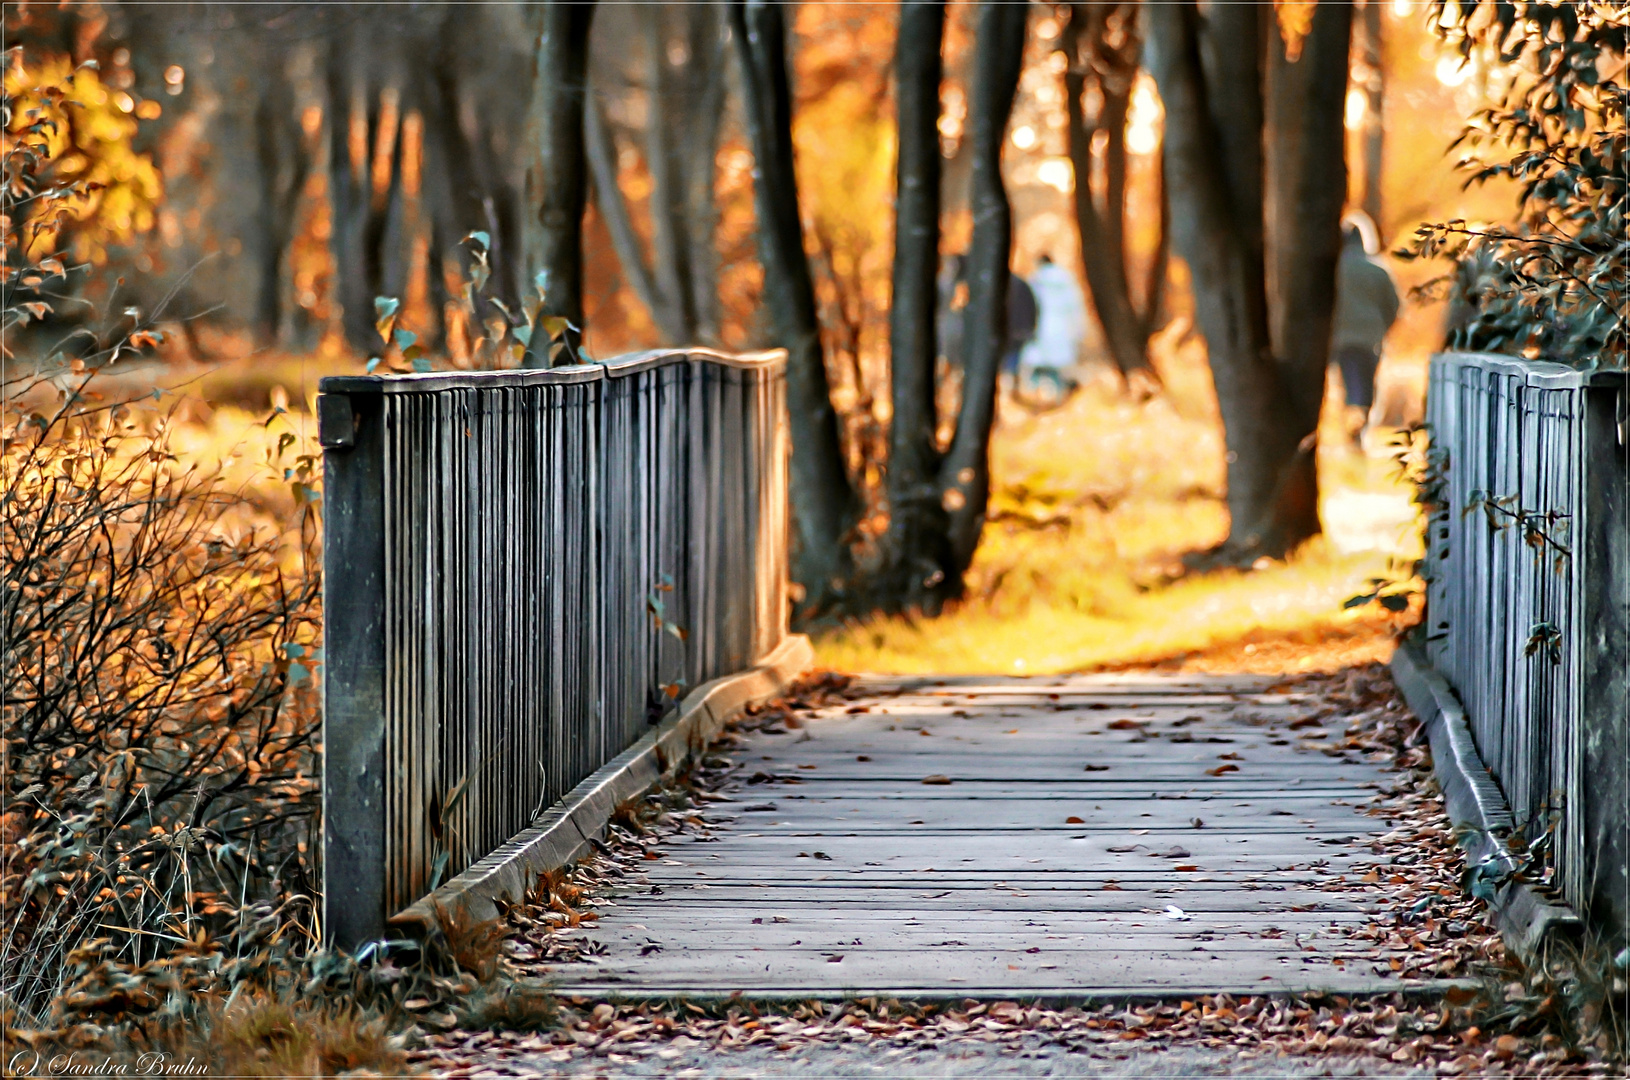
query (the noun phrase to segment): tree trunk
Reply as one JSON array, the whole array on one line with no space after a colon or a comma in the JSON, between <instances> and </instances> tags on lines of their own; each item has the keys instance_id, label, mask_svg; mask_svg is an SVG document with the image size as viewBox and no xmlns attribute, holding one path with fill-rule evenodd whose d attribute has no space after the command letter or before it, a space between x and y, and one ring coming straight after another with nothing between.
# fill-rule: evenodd
<instances>
[{"instance_id":1,"label":"tree trunk","mask_svg":"<svg viewBox=\"0 0 1630 1080\"><path fill-rule=\"evenodd\" d=\"M1365 0L1361 10L1362 26L1362 56L1366 77L1364 88L1367 104L1364 126L1364 183L1361 200L1362 208L1375 224L1378 232L1383 232L1383 204L1382 181L1385 145L1384 126L1385 78L1386 74L1383 41L1382 0Z\"/></svg>"},{"instance_id":2,"label":"tree trunk","mask_svg":"<svg viewBox=\"0 0 1630 1080\"><path fill-rule=\"evenodd\" d=\"M695 306L691 293L694 279L689 260L691 253L687 223L687 188L683 174L684 156L683 141L690 135L687 124L669 124L669 117L684 116L683 108L674 109L676 100L683 105L683 80L670 74L669 47L664 7L654 6L639 9L644 22L647 61L648 117L645 134L646 158L652 184L649 203L652 227L653 269L660 300L668 309L658 320L674 328L672 344L692 343L696 338Z\"/></svg>"},{"instance_id":3,"label":"tree trunk","mask_svg":"<svg viewBox=\"0 0 1630 1080\"><path fill-rule=\"evenodd\" d=\"M1231 533L1219 556L1248 558L1263 540L1249 531L1272 503L1279 466L1286 457L1288 435L1276 366L1271 357L1262 273L1260 150L1260 109L1254 138L1249 130L1250 100L1261 96L1235 84L1222 96L1234 104L1236 125L1225 140L1216 120L1222 113L1212 95L1201 60L1198 13L1192 1L1148 6L1150 65L1166 106L1165 175L1173 211L1173 242L1190 267L1197 322L1206 340L1229 452L1227 497ZM1234 24L1225 28L1255 45L1260 39L1253 29L1245 34L1237 23L1256 22L1256 5L1215 5L1212 18ZM1257 69L1234 58L1231 67Z\"/></svg>"},{"instance_id":4,"label":"tree trunk","mask_svg":"<svg viewBox=\"0 0 1630 1080\"><path fill-rule=\"evenodd\" d=\"M716 190L716 163L726 104L726 75L723 26L717 6L710 4L683 5L688 44L686 122L691 134L682 153L685 195L696 339L712 345L720 340L722 317L718 288L720 262L717 236L720 214Z\"/></svg>"},{"instance_id":5,"label":"tree trunk","mask_svg":"<svg viewBox=\"0 0 1630 1080\"><path fill-rule=\"evenodd\" d=\"M569 348L562 353L561 362L575 362L584 320L582 228L587 196L585 129L586 75L589 33L594 12L594 3L569 0L546 0L535 12L535 69L528 130L527 204L529 211L525 241L528 284L543 288L543 314L563 316L579 330L566 332ZM548 342L541 342L542 350L528 353L528 366L549 367Z\"/></svg>"},{"instance_id":6,"label":"tree trunk","mask_svg":"<svg viewBox=\"0 0 1630 1080\"><path fill-rule=\"evenodd\" d=\"M1281 467L1277 499L1258 527L1263 536L1279 536L1287 547L1319 532L1316 468L1312 450L1318 425L1333 324L1336 272L1341 246L1341 218L1346 196L1344 112L1352 17L1349 0L1320 0L1299 58L1293 62L1276 34L1270 41L1265 100L1267 282L1270 314L1270 337L1290 409L1282 422L1292 425L1299 451Z\"/></svg>"},{"instance_id":7,"label":"tree trunk","mask_svg":"<svg viewBox=\"0 0 1630 1080\"><path fill-rule=\"evenodd\" d=\"M619 183L618 152L613 131L597 99L592 95L585 108L586 150L594 184L596 204L610 234L614 251L634 293L650 314L663 338L670 342L679 340L680 328L668 321L669 307L661 301L652 270L646 260L626 202L621 195Z\"/></svg>"},{"instance_id":8,"label":"tree trunk","mask_svg":"<svg viewBox=\"0 0 1630 1080\"><path fill-rule=\"evenodd\" d=\"M716 174L715 162L724 116L726 76L721 14L713 5L697 4L641 7L603 12L595 30L593 77L596 94L644 93L645 124L631 136L642 148L652 185L649 206L652 241L649 259L635 230L631 210L617 188L617 132L597 102L587 112L587 145L598 205L605 217L620 264L666 344L715 343L719 336Z\"/></svg>"},{"instance_id":9,"label":"tree trunk","mask_svg":"<svg viewBox=\"0 0 1630 1080\"><path fill-rule=\"evenodd\" d=\"M803 242L791 132L791 98L786 59L786 31L782 5L774 0L733 0L728 11L742 75L743 105L754 158L754 188L759 256L764 272L764 298L775 343L787 349L787 399L793 451L790 484L794 523L793 578L804 589L800 616L811 616L829 608L843 595L852 566L847 543L857 504L843 464L836 413L831 403L828 378L821 349L811 273Z\"/></svg>"},{"instance_id":10,"label":"tree trunk","mask_svg":"<svg viewBox=\"0 0 1630 1080\"><path fill-rule=\"evenodd\" d=\"M944 0L904 0L901 6L896 51L896 96L898 123L897 190L890 332L892 415L887 479L890 514L889 561L897 579L888 590L896 603L932 607L947 577L946 518L937 481L939 455L936 443L936 321L940 202L940 91L943 69L941 50L945 18Z\"/></svg>"},{"instance_id":11,"label":"tree trunk","mask_svg":"<svg viewBox=\"0 0 1630 1080\"><path fill-rule=\"evenodd\" d=\"M1173 240L1190 266L1198 323L1205 337L1229 450L1228 477L1229 538L1204 561L1247 562L1261 555L1280 556L1319 530L1313 440L1329 340L1340 209L1345 192L1342 115L1350 9L1339 0L1320 3L1301 61L1291 63L1264 10L1254 5L1214 5L1204 21L1192 0L1149 6L1151 65L1167 108L1165 175L1174 212ZM1267 282L1270 252L1275 284L1271 296Z\"/></svg>"},{"instance_id":12,"label":"tree trunk","mask_svg":"<svg viewBox=\"0 0 1630 1080\"><path fill-rule=\"evenodd\" d=\"M1111 356L1123 376L1137 370L1152 371L1146 354L1153 313L1139 314L1130 291L1124 223L1126 162L1125 125L1137 69L1138 42L1129 32L1123 49L1112 49L1104 39L1108 15L1118 9L1122 19L1132 19L1131 4L1095 2L1073 4L1059 44L1067 62L1064 73L1068 149L1075 177L1074 200L1083 266L1095 312ZM1093 187L1094 166L1092 144L1096 132L1105 134L1103 207L1100 211ZM1097 117L1089 126L1081 104L1090 77L1102 100ZM1145 289L1147 298L1158 303L1158 295Z\"/></svg>"},{"instance_id":13,"label":"tree trunk","mask_svg":"<svg viewBox=\"0 0 1630 1080\"><path fill-rule=\"evenodd\" d=\"M955 435L938 472L942 503L947 512L950 561L946 573L948 591L957 592L979 542L989 497L988 445L993 421L999 365L1006 345L1012 228L1011 211L1001 173L1002 148L1021 69L1028 11L1026 5L982 0L977 14L968 136L972 150L971 198L973 229L968 260L969 299L966 308L966 362L961 405Z\"/></svg>"}]
</instances>

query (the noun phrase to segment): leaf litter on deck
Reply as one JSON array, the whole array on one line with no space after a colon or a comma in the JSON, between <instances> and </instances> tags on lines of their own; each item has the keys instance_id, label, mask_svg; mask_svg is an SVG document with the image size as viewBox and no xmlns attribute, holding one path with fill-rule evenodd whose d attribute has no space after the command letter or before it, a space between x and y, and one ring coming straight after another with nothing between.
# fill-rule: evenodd
<instances>
[{"instance_id":1,"label":"leaf litter on deck","mask_svg":"<svg viewBox=\"0 0 1630 1080\"><path fill-rule=\"evenodd\" d=\"M918 1003L867 997L839 1002L670 1001L616 1004L575 997L563 999L558 1029L544 1032L455 1031L425 1036L412 1057L443 1075L531 1073L540 1065L674 1059L701 1046L716 1053L761 1046L786 1055L817 1045L875 1044L921 1049L979 1043L1011 1053L1040 1042L1089 1053L1121 1045L1227 1048L1241 1061L1265 1055L1364 1056L1452 1075L1595 1076L1611 1071L1597 1046L1570 1046L1554 1032L1519 1022L1517 1031L1481 1030L1477 1019L1490 1014L1490 994L1463 991L1432 1002L1390 993L1371 997L1223 994L1050 1009L1009 1000ZM1481 977L1497 996L1512 974L1482 902L1465 895L1458 884L1463 862L1430 772L1430 753L1384 669L1374 665L1331 675L1303 676L1274 689L1303 698L1314 710L1270 731L1345 725L1330 744L1305 739L1297 749L1381 764L1397 781L1353 811L1385 822L1389 830L1369 843L1374 859L1320 884L1325 890L1355 893L1379 907L1374 917L1358 925L1333 923L1317 936L1340 938L1347 946L1320 958L1408 977ZM546 976L563 963L592 964L603 948L591 938L595 911L611 887L640 884L663 842L684 834L704 842L719 827L707 810L741 787L743 766L725 756L738 745L737 731L794 731L809 721L812 710L878 694L828 674L804 681L790 694L733 724L691 774L622 813L594 855L541 883L526 904L511 908L501 964L516 975ZM1184 920L1188 914L1171 904L1163 915ZM1259 937L1282 937L1270 927Z\"/></svg>"}]
</instances>

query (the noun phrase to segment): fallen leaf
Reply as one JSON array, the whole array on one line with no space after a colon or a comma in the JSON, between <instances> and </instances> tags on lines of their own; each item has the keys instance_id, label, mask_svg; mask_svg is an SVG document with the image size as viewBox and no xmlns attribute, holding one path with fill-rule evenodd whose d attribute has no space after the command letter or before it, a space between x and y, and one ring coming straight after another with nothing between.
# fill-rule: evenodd
<instances>
[{"instance_id":1,"label":"fallen leaf","mask_svg":"<svg viewBox=\"0 0 1630 1080\"><path fill-rule=\"evenodd\" d=\"M1242 756L1236 752L1228 752L1218 756L1218 760L1226 760L1237 761L1244 760Z\"/></svg>"},{"instance_id":2,"label":"fallen leaf","mask_svg":"<svg viewBox=\"0 0 1630 1080\"><path fill-rule=\"evenodd\" d=\"M842 961L844 957L843 954L832 954L827 956L827 962L832 963L837 963Z\"/></svg>"},{"instance_id":3,"label":"fallen leaf","mask_svg":"<svg viewBox=\"0 0 1630 1080\"><path fill-rule=\"evenodd\" d=\"M868 755L857 755L856 759L858 763L859 762L869 762L873 759Z\"/></svg>"},{"instance_id":4,"label":"fallen leaf","mask_svg":"<svg viewBox=\"0 0 1630 1080\"><path fill-rule=\"evenodd\" d=\"M1227 773L1239 771L1239 767L1232 764L1225 764L1204 771L1211 776L1220 776Z\"/></svg>"},{"instance_id":5,"label":"fallen leaf","mask_svg":"<svg viewBox=\"0 0 1630 1080\"><path fill-rule=\"evenodd\" d=\"M1073 815L1066 818L1065 823L1068 824L1081 824L1085 823L1083 818Z\"/></svg>"},{"instance_id":6,"label":"fallen leaf","mask_svg":"<svg viewBox=\"0 0 1630 1080\"><path fill-rule=\"evenodd\" d=\"M1131 845L1120 845L1107 847L1107 851L1113 853L1128 853L1133 851L1142 846L1141 844L1133 844Z\"/></svg>"},{"instance_id":7,"label":"fallen leaf","mask_svg":"<svg viewBox=\"0 0 1630 1080\"><path fill-rule=\"evenodd\" d=\"M1084 771L1090 772L1103 771L1108 771L1110 767L1103 765L1088 764L1084 766Z\"/></svg>"},{"instance_id":8,"label":"fallen leaf","mask_svg":"<svg viewBox=\"0 0 1630 1080\"><path fill-rule=\"evenodd\" d=\"M933 785L948 785L953 782L949 777L942 774L931 774L922 780L922 784Z\"/></svg>"},{"instance_id":9,"label":"fallen leaf","mask_svg":"<svg viewBox=\"0 0 1630 1080\"><path fill-rule=\"evenodd\" d=\"M1191 919L1190 915L1182 909L1174 905L1167 905L1162 913L1165 918L1176 921L1187 921Z\"/></svg>"},{"instance_id":10,"label":"fallen leaf","mask_svg":"<svg viewBox=\"0 0 1630 1080\"><path fill-rule=\"evenodd\" d=\"M1106 726L1112 730L1140 730L1145 722L1128 718L1121 718L1111 722Z\"/></svg>"},{"instance_id":11,"label":"fallen leaf","mask_svg":"<svg viewBox=\"0 0 1630 1080\"><path fill-rule=\"evenodd\" d=\"M1178 865L1174 867L1175 870L1180 871L1198 871L1199 867L1196 865L1187 864L1183 865Z\"/></svg>"}]
</instances>

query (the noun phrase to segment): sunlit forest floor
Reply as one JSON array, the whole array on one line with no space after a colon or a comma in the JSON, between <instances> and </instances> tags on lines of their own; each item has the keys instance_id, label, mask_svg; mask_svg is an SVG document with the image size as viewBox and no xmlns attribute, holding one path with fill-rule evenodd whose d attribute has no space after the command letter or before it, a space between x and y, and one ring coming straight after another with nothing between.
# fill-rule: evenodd
<instances>
[{"instance_id":1,"label":"sunlit forest floor","mask_svg":"<svg viewBox=\"0 0 1630 1080\"><path fill-rule=\"evenodd\" d=\"M1133 402L1109 379L1088 385L1060 409L1038 414L1005 400L992 447L993 509L969 581L968 598L937 618L891 617L860 621L816 636L818 659L834 669L901 673L1051 673L1136 667L1267 672L1327 670L1389 657L1398 619L1373 604L1345 611L1342 604L1419 550L1414 511L1400 469L1381 444L1368 455L1343 445L1338 409L1327 407L1319 460L1326 531L1287 559L1252 570L1183 575L1181 555L1220 542L1228 524L1223 504L1224 448L1203 358L1192 345L1164 359L1165 393L1144 403Z\"/></svg>"}]
</instances>

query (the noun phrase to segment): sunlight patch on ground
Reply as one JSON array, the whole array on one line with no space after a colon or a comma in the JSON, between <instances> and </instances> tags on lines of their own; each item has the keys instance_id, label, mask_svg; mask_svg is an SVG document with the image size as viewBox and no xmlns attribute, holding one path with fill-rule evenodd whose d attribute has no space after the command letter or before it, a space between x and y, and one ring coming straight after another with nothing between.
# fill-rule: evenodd
<instances>
[{"instance_id":1,"label":"sunlight patch on ground","mask_svg":"<svg viewBox=\"0 0 1630 1080\"><path fill-rule=\"evenodd\" d=\"M1419 552L1416 511L1392 461L1346 447L1333 423L1325 425L1320 461L1327 535L1312 540L1287 560L1254 570L1182 575L1181 555L1216 544L1226 533L1223 448L1208 379L1193 350L1161 365L1167 392L1145 404L1134 403L1103 382L1088 386L1063 408L1036 416L1007 407L992 443L993 491L990 517L963 601L935 619L902 616L861 620L815 636L818 660L834 669L902 673L1054 673L1130 665L1205 666L1223 658L1237 670L1310 670L1387 657L1398 618L1370 607L1346 611L1343 603Z\"/></svg>"}]
</instances>

